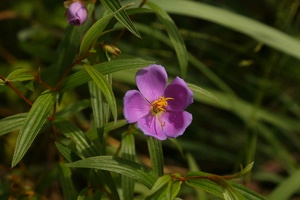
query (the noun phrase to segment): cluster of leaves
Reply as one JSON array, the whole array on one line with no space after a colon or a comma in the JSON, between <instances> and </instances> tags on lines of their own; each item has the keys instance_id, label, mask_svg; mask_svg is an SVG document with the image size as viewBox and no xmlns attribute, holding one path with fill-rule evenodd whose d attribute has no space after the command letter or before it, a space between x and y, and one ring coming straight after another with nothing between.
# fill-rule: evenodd
<instances>
[{"instance_id":1,"label":"cluster of leaves","mask_svg":"<svg viewBox=\"0 0 300 200\"><path fill-rule=\"evenodd\" d=\"M0 120L0 136L19 130L10 166L15 167L19 164L30 168L31 163L21 161L31 154L30 149L41 134L51 134L54 139L50 144L55 144L57 157L51 173L43 178L41 186L24 188L19 192L0 190L2 197L24 196L28 198L38 198L40 193L45 193L50 178L59 180L65 199L106 199L133 199L135 195L149 199L179 199L185 189L194 188L204 191L214 196L226 199L265 199L265 197L232 180L241 177L251 170L255 156L258 135L265 140L270 141L270 148L283 162L291 176L280 184L270 196L271 200L280 197L286 199L295 192L299 173L295 161L286 148L272 132L270 127L275 127L286 132L286 136L297 146L299 140L292 136L300 127L299 123L292 117L273 114L266 109L261 108L262 94L257 94L257 104L250 103L235 93L233 87L223 81L221 77L204 65L187 47L183 33L176 25L169 13L197 19L204 19L247 35L253 39L296 58L300 58L300 42L283 32L246 17L212 6L194 1L172 0L172 2L156 0L142 1L134 0L125 2L123 7L118 0L101 0L101 4L90 2L86 3L89 15L88 21L80 27L67 27L64 37L60 43L57 54L53 55L51 66L41 70L35 70L20 68L13 70L6 76L0 76L0 86L12 90L31 107L28 111L6 116ZM188 84L194 93L196 103L195 108L201 103L232 113L246 125L248 131L245 158L246 167L236 174L223 176L202 172L196 167L190 167L189 172L184 175L178 173L164 174L164 158L161 142L151 138L146 138L151 164L151 168L138 161L138 154L136 150L136 139L142 135L131 125L125 130L126 120L119 119L118 106L122 106L113 90L112 75L125 86L133 82L135 70L152 64L160 58L156 57L162 57L160 61L179 68L166 68L174 75L179 74L194 84ZM163 45L165 49L159 47L154 54L141 48L140 52L134 47L140 39L142 34ZM70 93L77 94L79 87L87 87L89 99L78 100L67 106L63 102ZM88 132L83 131L83 126L70 118L75 116L81 121L79 114L86 109L92 110L92 116L88 123ZM107 41L116 40L125 55L116 57L102 47ZM116 150L110 150L106 142L109 137L106 133L112 131L119 133L120 145ZM202 72L207 79L213 83L214 87L209 87L204 83L199 84L189 67L190 63L198 71ZM220 166L223 151L212 147L206 149L198 143L194 143L197 152L203 151L202 155L211 152L220 153L215 158ZM192 151L193 145L188 146L193 137L189 140L183 137L183 142L172 140L172 145L179 147L175 151ZM143 15L155 16L159 24L133 23L133 19ZM79 186L72 180L78 172L84 179L85 186ZM196 109L194 114L195 124L206 114ZM126 42L122 40L125 28L131 33L130 40ZM170 61L163 61L169 57L162 55L166 49L173 52ZM268 67L260 89L264 90L269 71ZM187 131L198 134L198 128L196 124ZM138 192L135 188L141 184L149 189ZM22 94L23 90L33 92L33 96ZM210 198L204 193L199 193L197 197ZM41 54L36 51L32 51L33 57ZM288 191L286 189L289 184L293 185ZM164 30L158 29L160 24ZM149 45L146 39L144 45ZM176 55L177 60L171 59Z\"/></svg>"}]
</instances>

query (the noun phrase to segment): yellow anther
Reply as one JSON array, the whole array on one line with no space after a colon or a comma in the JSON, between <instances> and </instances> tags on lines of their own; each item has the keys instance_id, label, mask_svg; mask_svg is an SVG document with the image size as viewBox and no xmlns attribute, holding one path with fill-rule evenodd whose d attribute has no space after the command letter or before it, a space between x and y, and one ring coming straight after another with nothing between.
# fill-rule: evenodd
<instances>
[{"instance_id":1,"label":"yellow anther","mask_svg":"<svg viewBox=\"0 0 300 200\"><path fill-rule=\"evenodd\" d=\"M162 111L166 111L166 107L168 106L168 102L167 101L169 100L173 100L173 98L169 98L169 97L166 98L161 96L160 98L159 96L159 99L153 102L152 105L152 109L154 113L158 113Z\"/></svg>"}]
</instances>

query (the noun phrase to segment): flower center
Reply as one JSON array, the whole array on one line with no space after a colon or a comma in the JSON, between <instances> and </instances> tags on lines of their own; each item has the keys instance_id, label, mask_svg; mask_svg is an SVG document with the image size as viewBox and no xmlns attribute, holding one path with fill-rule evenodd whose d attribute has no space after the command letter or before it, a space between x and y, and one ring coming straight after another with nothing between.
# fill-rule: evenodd
<instances>
[{"instance_id":1,"label":"flower center","mask_svg":"<svg viewBox=\"0 0 300 200\"><path fill-rule=\"evenodd\" d=\"M160 96L158 100L154 101L151 105L152 105L152 113L154 114L158 114L162 112L165 112L166 110L167 105L168 107L168 102L166 101L171 100L175 99L173 98L167 97L167 98Z\"/></svg>"}]
</instances>

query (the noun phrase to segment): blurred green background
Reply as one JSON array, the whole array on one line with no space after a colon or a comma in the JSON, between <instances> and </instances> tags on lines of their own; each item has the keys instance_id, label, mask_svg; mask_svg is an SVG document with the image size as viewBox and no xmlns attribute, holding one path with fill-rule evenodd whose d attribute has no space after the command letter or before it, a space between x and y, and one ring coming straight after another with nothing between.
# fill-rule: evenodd
<instances>
[{"instance_id":1,"label":"blurred green background","mask_svg":"<svg viewBox=\"0 0 300 200\"><path fill-rule=\"evenodd\" d=\"M187 110L193 114L194 120L183 136L176 140L185 154L191 155L193 159L188 159L180 153L172 141L163 142L166 168L167 172L184 172L197 167L189 161L194 159L201 170L221 175L236 172L240 166L254 161L254 167L251 174L244 180L250 188L273 199L300 199L300 175L299 171L300 129L300 72L299 59L290 53L283 53L280 47L275 49L265 45L264 41L258 41L234 28L242 25L237 21L232 21L232 27L222 26L217 22L171 12L171 16L181 33L189 53L189 64L185 79L188 83L200 86L210 92L217 100L196 94L195 101ZM0 2L0 75L5 78L14 68L25 67L36 72L40 70L44 82L51 83L53 74L45 72L54 65L57 57L56 52L68 26L62 1L32 0L9 0ZM0 196L12 192L18 193L21 185L35 186L50 199L60 199L61 195L58 184L55 180L53 166L58 160L58 154L54 144L54 138L50 130L40 135L18 167L11 169L10 164L14 148L17 132L0 136ZM166 68L170 78L180 76L180 69L175 51L170 47L164 27L153 13L138 15L133 19L143 38L139 39L126 30L120 39L121 25L104 40L108 44L114 43L123 52L118 58L137 57L154 61ZM298 40L300 32L300 1L296 0L222 0L218 1L206 0L201 2L245 16L274 28ZM0 86L0 118L28 111L30 107L8 87ZM135 88L134 81L135 71L128 71L113 74L113 87L117 100L120 120L122 116L122 98L126 91ZM80 100L90 99L85 85L65 94L61 103L62 107ZM91 121L91 109L87 108L68 117L84 130L89 128ZM34 93L20 83L15 85L30 101L35 99L42 90L41 86L34 84ZM143 137L137 136L136 142L138 155L146 164L148 155ZM109 133L108 143L114 151L120 140L121 134L127 127ZM101 5L97 1L96 14L101 11ZM284 50L284 41L272 41L283 45ZM263 39L268 40L268 35ZM294 50L300 52L300 48ZM48 180L49 184L43 183ZM286 193L279 197L282 192Z\"/></svg>"}]
</instances>

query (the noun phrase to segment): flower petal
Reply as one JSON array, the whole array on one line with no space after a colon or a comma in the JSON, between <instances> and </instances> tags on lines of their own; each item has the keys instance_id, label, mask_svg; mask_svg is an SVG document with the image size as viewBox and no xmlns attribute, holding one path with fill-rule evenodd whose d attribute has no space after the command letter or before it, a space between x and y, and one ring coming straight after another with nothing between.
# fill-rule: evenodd
<instances>
[{"instance_id":1,"label":"flower petal","mask_svg":"<svg viewBox=\"0 0 300 200\"><path fill-rule=\"evenodd\" d=\"M163 128L162 128L165 135L171 138L174 138L179 136L183 134L186 128L191 124L192 120L192 115L189 113L185 111L181 111L179 112L165 112L161 114L160 119L161 123L163 123Z\"/></svg>"},{"instance_id":2,"label":"flower petal","mask_svg":"<svg viewBox=\"0 0 300 200\"><path fill-rule=\"evenodd\" d=\"M167 110L176 111L181 111L183 110L189 105L193 102L193 92L187 87L186 82L182 79L178 77L176 77L167 87L165 90L164 95L164 97L169 97L174 98L173 100L169 100Z\"/></svg>"},{"instance_id":3,"label":"flower petal","mask_svg":"<svg viewBox=\"0 0 300 200\"><path fill-rule=\"evenodd\" d=\"M134 123L135 122L139 119L143 117L151 112L151 106L145 99L138 90L130 90L128 91L127 91L123 99L124 107L123 111L125 119L130 123Z\"/></svg>"},{"instance_id":4,"label":"flower petal","mask_svg":"<svg viewBox=\"0 0 300 200\"><path fill-rule=\"evenodd\" d=\"M69 23L73 24L78 26L84 23L87 19L87 11L85 7L81 2L78 1L76 2L71 3L69 7L68 8L67 12L67 16Z\"/></svg>"},{"instance_id":5,"label":"flower petal","mask_svg":"<svg viewBox=\"0 0 300 200\"><path fill-rule=\"evenodd\" d=\"M137 126L145 135L153 137L159 140L166 140L167 137L166 136L162 130L161 125L157 117L151 113L143 117L137 121Z\"/></svg>"},{"instance_id":6,"label":"flower petal","mask_svg":"<svg viewBox=\"0 0 300 200\"><path fill-rule=\"evenodd\" d=\"M137 72L136 77L136 83L139 90L146 99L151 103L156 100L158 99L158 97L162 96L167 83L167 74L164 67L163 67L159 65L150 65L149 67L141 69Z\"/></svg>"}]
</instances>

